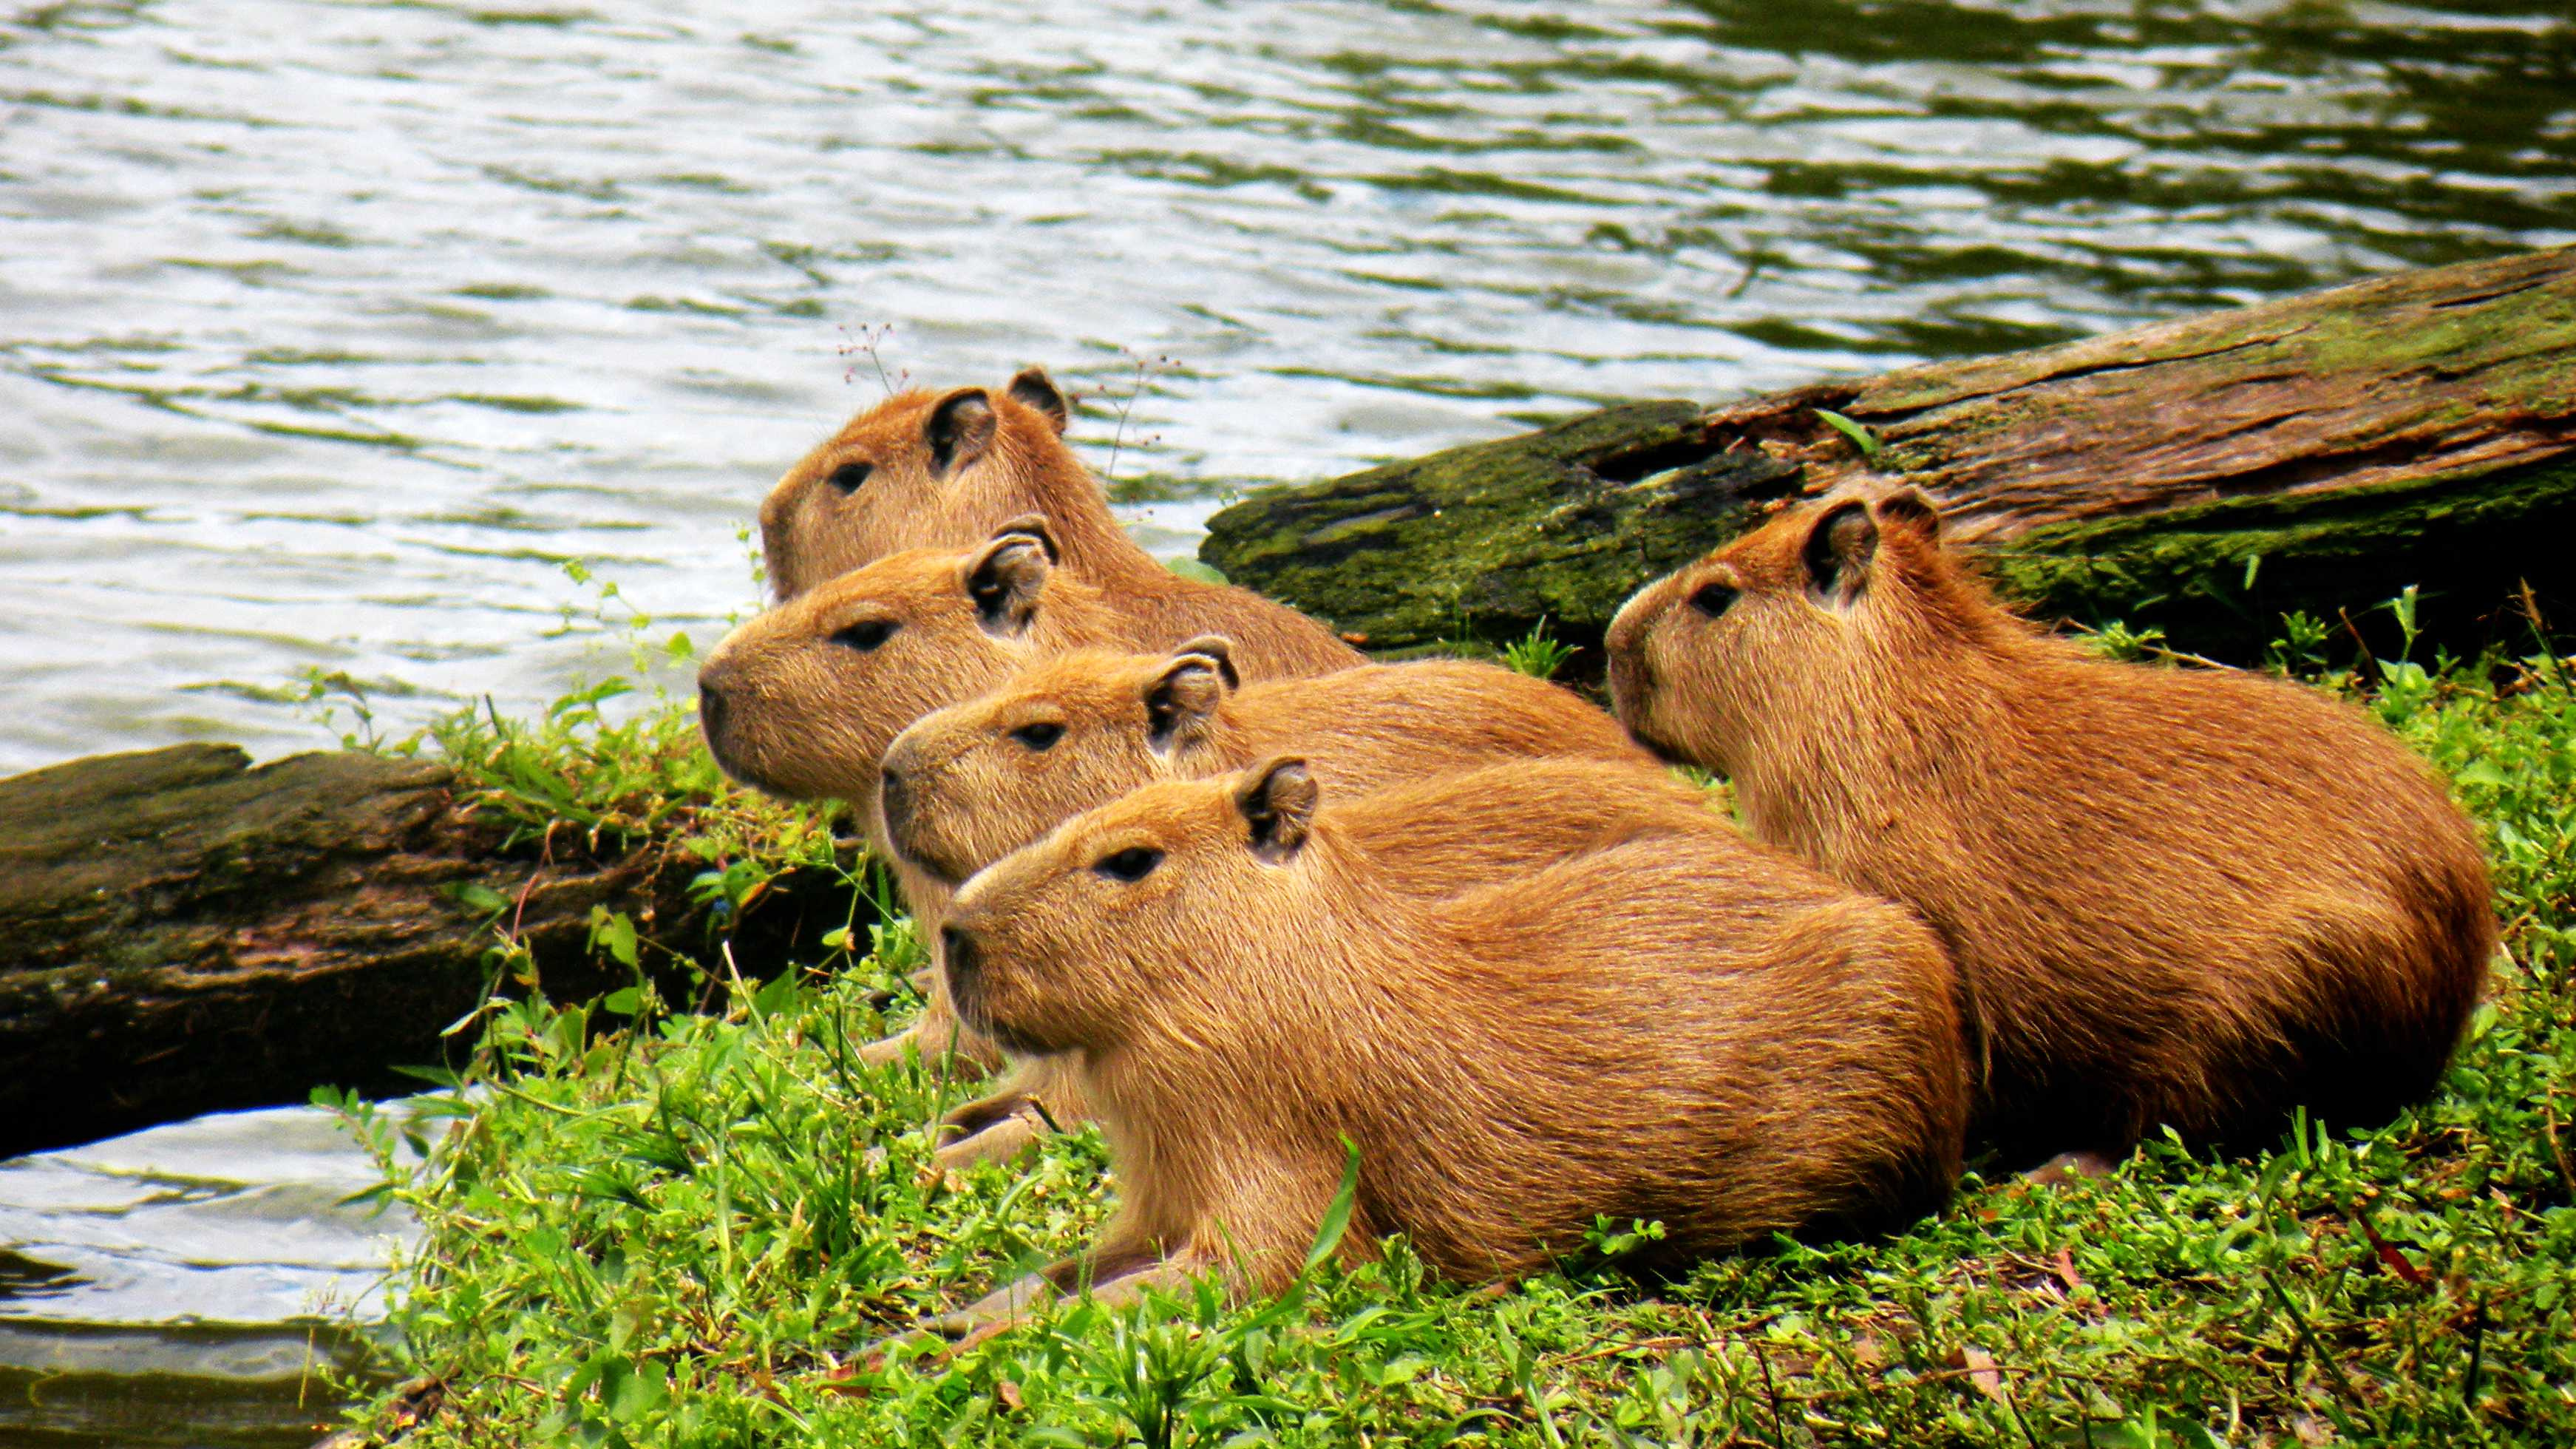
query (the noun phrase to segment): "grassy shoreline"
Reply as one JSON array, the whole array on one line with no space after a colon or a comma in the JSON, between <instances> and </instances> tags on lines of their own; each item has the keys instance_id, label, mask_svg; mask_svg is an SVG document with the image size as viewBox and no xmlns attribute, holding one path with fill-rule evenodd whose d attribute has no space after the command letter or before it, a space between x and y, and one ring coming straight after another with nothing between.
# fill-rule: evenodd
<instances>
[{"instance_id":1,"label":"grassy shoreline","mask_svg":"<svg viewBox=\"0 0 2576 1449\"><path fill-rule=\"evenodd\" d=\"M340 1103L389 1163L386 1190L418 1214L424 1237L397 1270L400 1373L444 1379L447 1402L405 1444L1103 1443L1924 1444L2576 1443L2576 939L2576 696L2552 663L2434 671L2385 665L2365 700L2450 778L2487 833L2509 957L2437 1097L2368 1133L2299 1128L2262 1157L2212 1161L2153 1143L2111 1178L2043 1187L1971 1177L1947 1212L1881 1242L1778 1250L1707 1265L1677 1283L1637 1284L1602 1258L1501 1288L1427 1284L1407 1254L1352 1273L1328 1267L1292 1302L1227 1305L1214 1290L1122 1312L1079 1304L953 1357L858 1370L855 1350L916 1315L1083 1244L1106 1212L1105 1156L1095 1133L1056 1140L1033 1165L935 1181L921 1128L975 1087L934 1065L869 1070L853 1049L901 1018L921 952L901 920L838 934L833 955L759 986L711 982L723 1012L669 1015L647 986L583 1006L525 1002L496 1007L469 1076L482 1089L432 1108L451 1120L418 1170L395 1168L396 1127L363 1103ZM356 1412L381 1425L395 1412L389 1394Z\"/></svg>"}]
</instances>

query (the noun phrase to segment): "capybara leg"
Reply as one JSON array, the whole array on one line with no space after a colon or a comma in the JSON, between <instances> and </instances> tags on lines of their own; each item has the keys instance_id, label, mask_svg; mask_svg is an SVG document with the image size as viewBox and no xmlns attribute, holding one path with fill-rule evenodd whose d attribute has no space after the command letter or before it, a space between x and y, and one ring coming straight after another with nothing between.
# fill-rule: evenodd
<instances>
[{"instance_id":1,"label":"capybara leg","mask_svg":"<svg viewBox=\"0 0 2576 1449\"><path fill-rule=\"evenodd\" d=\"M965 1033L952 1015L934 997L909 1029L862 1047L857 1054L864 1065L879 1067L900 1063L910 1054L917 1054L925 1066L972 1078L985 1075L1000 1065L1000 1058L983 1039Z\"/></svg>"},{"instance_id":2,"label":"capybara leg","mask_svg":"<svg viewBox=\"0 0 2576 1449\"><path fill-rule=\"evenodd\" d=\"M897 1063L903 1060L908 1052L914 1049L917 1036L917 1028L908 1028L888 1037L866 1044L859 1048L857 1055L862 1063L871 1067L880 1067Z\"/></svg>"},{"instance_id":3,"label":"capybara leg","mask_svg":"<svg viewBox=\"0 0 2576 1449\"><path fill-rule=\"evenodd\" d=\"M1035 1114L1032 1100L1026 1092L1016 1087L1006 1088L953 1109L941 1119L941 1142L952 1142L975 1135L1014 1117Z\"/></svg>"},{"instance_id":4,"label":"capybara leg","mask_svg":"<svg viewBox=\"0 0 2576 1449\"><path fill-rule=\"evenodd\" d=\"M943 1172L954 1172L979 1163L1010 1161L1043 1138L1045 1128L1030 1099L1017 1093L1005 1093L959 1110L964 1113L997 1102L1015 1103L1014 1108L981 1118L979 1125L958 1132L957 1113L943 1123L943 1141L934 1154L935 1165Z\"/></svg>"},{"instance_id":5,"label":"capybara leg","mask_svg":"<svg viewBox=\"0 0 2576 1449\"><path fill-rule=\"evenodd\" d=\"M953 1348L969 1347L1022 1322L1039 1308L1061 1297L1083 1293L1110 1306L1130 1302L1149 1287L1177 1287L1205 1264L1183 1259L1165 1259L1148 1247L1103 1248L1064 1259L998 1288L967 1306L921 1319L912 1329L871 1344L860 1356L864 1362L881 1363L891 1349L907 1344L949 1339Z\"/></svg>"}]
</instances>

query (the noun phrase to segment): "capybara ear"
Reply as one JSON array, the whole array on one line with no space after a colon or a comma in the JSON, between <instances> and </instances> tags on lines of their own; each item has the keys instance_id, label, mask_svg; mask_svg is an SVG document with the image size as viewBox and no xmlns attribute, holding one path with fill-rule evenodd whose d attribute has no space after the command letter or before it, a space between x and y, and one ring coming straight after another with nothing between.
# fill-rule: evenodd
<instances>
[{"instance_id":1,"label":"capybara ear","mask_svg":"<svg viewBox=\"0 0 2576 1449\"><path fill-rule=\"evenodd\" d=\"M1940 528L1938 511L1919 490L1909 486L1899 489L1876 503L1872 512L1880 527L1906 530L1927 543L1938 539Z\"/></svg>"},{"instance_id":2,"label":"capybara ear","mask_svg":"<svg viewBox=\"0 0 2576 1449\"><path fill-rule=\"evenodd\" d=\"M1052 536L1051 525L1045 514L1031 513L1017 516L1000 525L989 538L995 541L1013 535L1024 536L1035 540L1043 549L1049 563L1061 563L1060 549Z\"/></svg>"},{"instance_id":3,"label":"capybara ear","mask_svg":"<svg viewBox=\"0 0 2576 1449\"><path fill-rule=\"evenodd\" d=\"M1846 608L1861 594L1880 537L1867 505L1855 501L1840 504L1820 514L1800 552L1812 594L1822 603Z\"/></svg>"},{"instance_id":4,"label":"capybara ear","mask_svg":"<svg viewBox=\"0 0 2576 1449\"><path fill-rule=\"evenodd\" d=\"M1195 637L1183 643L1172 652L1175 659L1185 655L1200 655L1214 661L1228 689L1240 688L1240 677L1231 657L1233 646L1230 639L1223 635L1207 634Z\"/></svg>"},{"instance_id":5,"label":"capybara ear","mask_svg":"<svg viewBox=\"0 0 2576 1449\"><path fill-rule=\"evenodd\" d=\"M973 462L990 444L996 432L996 418L986 392L980 388L962 388L943 397L932 407L925 424L925 435L936 471L944 475Z\"/></svg>"},{"instance_id":6,"label":"capybara ear","mask_svg":"<svg viewBox=\"0 0 2576 1449\"><path fill-rule=\"evenodd\" d=\"M1053 563L1042 538L1019 532L1007 532L995 538L972 562L967 573L967 589L975 604L979 621L989 634L1014 637L1026 631L1053 571Z\"/></svg>"},{"instance_id":7,"label":"capybara ear","mask_svg":"<svg viewBox=\"0 0 2576 1449\"><path fill-rule=\"evenodd\" d=\"M1209 720L1235 682L1230 667L1220 659L1186 648L1172 656L1161 674L1145 688L1143 699L1149 719L1149 741L1156 749L1168 751L1181 744L1194 743L1204 735Z\"/></svg>"},{"instance_id":8,"label":"capybara ear","mask_svg":"<svg viewBox=\"0 0 2576 1449\"><path fill-rule=\"evenodd\" d=\"M1247 772L1248 782L1236 791L1236 805L1249 827L1251 848L1257 857L1274 864L1284 863L1295 856L1307 839L1321 792L1303 759L1282 756Z\"/></svg>"},{"instance_id":9,"label":"capybara ear","mask_svg":"<svg viewBox=\"0 0 2576 1449\"><path fill-rule=\"evenodd\" d=\"M1067 400L1042 367L1031 366L1016 374L1007 385L1007 391L1012 398L1046 416L1058 435L1065 434L1070 420Z\"/></svg>"}]
</instances>

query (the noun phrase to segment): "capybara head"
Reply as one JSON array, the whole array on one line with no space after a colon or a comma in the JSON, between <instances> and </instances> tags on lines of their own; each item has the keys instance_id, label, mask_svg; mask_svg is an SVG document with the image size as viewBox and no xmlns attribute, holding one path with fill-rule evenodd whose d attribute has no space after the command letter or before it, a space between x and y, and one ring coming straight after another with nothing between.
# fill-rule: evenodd
<instances>
[{"instance_id":1,"label":"capybara head","mask_svg":"<svg viewBox=\"0 0 2576 1449\"><path fill-rule=\"evenodd\" d=\"M790 468L767 495L760 512L763 553L775 597L790 600L838 575L904 550L965 547L1019 514L1049 511L1049 500L1033 494L1026 480L1054 464L1068 420L1067 401L1043 370L1030 367L998 391L973 386L943 393L901 392L859 415Z\"/></svg>"},{"instance_id":2,"label":"capybara head","mask_svg":"<svg viewBox=\"0 0 2576 1449\"><path fill-rule=\"evenodd\" d=\"M1042 835L1072 815L1155 779L1195 775L1210 717L1238 683L1226 639L1206 635L1166 655L1136 655L1086 648L1041 661L993 692L920 718L885 753L883 793L887 845L912 864L952 883Z\"/></svg>"},{"instance_id":3,"label":"capybara head","mask_svg":"<svg viewBox=\"0 0 2576 1449\"><path fill-rule=\"evenodd\" d=\"M1075 1048L1115 1049L1138 1023L1197 1023L1196 1031L1223 1027L1182 1002L1262 990L1257 981L1214 981L1263 955L1230 948L1246 932L1262 932L1273 949L1319 915L1304 901L1314 881L1302 865L1322 792L1302 760L1281 757L1231 776L1156 783L1087 813L975 875L953 902L941 934L942 969L960 1018L1010 1051L1037 1056Z\"/></svg>"},{"instance_id":4,"label":"capybara head","mask_svg":"<svg viewBox=\"0 0 2576 1449\"><path fill-rule=\"evenodd\" d=\"M779 796L874 801L879 761L890 740L921 715L1002 682L1035 655L1042 599L1050 612L1084 609L1082 585L1057 575L1042 520L1020 520L971 550L907 550L845 575L741 624L712 652L700 673L700 720L714 758L734 778Z\"/></svg>"},{"instance_id":5,"label":"capybara head","mask_svg":"<svg viewBox=\"0 0 2576 1449\"><path fill-rule=\"evenodd\" d=\"M1618 715L1636 737L1662 753L1735 773L1747 743L1786 710L1814 715L1844 709L1856 678L1899 662L1905 656L2000 618L1975 581L1961 574L1939 548L1937 513L1910 487L1877 500L1835 496L1792 510L1635 594L1615 617L1606 639L1612 695Z\"/></svg>"}]
</instances>

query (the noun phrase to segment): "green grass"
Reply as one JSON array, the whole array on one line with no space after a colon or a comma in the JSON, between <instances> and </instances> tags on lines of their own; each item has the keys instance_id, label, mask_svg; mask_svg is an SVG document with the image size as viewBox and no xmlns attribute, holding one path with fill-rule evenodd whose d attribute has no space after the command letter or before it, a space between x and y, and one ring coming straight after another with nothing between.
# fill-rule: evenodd
<instances>
[{"instance_id":1,"label":"green grass","mask_svg":"<svg viewBox=\"0 0 2576 1449\"><path fill-rule=\"evenodd\" d=\"M900 923L847 946L845 969L735 990L723 1015L665 1016L647 994L604 1007L511 1004L491 1019L469 1089L429 1099L429 1161L387 1179L424 1228L397 1275L400 1372L448 1379L448 1404L406 1444L1339 1444L2151 1445L2576 1443L2576 985L2576 698L2549 665L2434 671L2385 665L2368 701L2450 777L2489 833L2510 957L2439 1095L2375 1132L2298 1131L2262 1158L2210 1161L2155 1143L2109 1179L2041 1188L1970 1178L1949 1211L1883 1242L1776 1250L1704 1266L1682 1282L1641 1285L1598 1261L1502 1288L1430 1284L1402 1249L1358 1272L1328 1268L1294 1301L1227 1305L1214 1290L1117 1313L1079 1304L950 1359L854 1370L855 1351L911 1318L1083 1244L1105 1213L1105 1153L1093 1133L1059 1140L1032 1166L933 1182L920 1129L969 1088L932 1068L862 1069L850 1049L883 1029L921 956ZM391 1163L399 1133L391 1114L342 1103Z\"/></svg>"}]
</instances>

